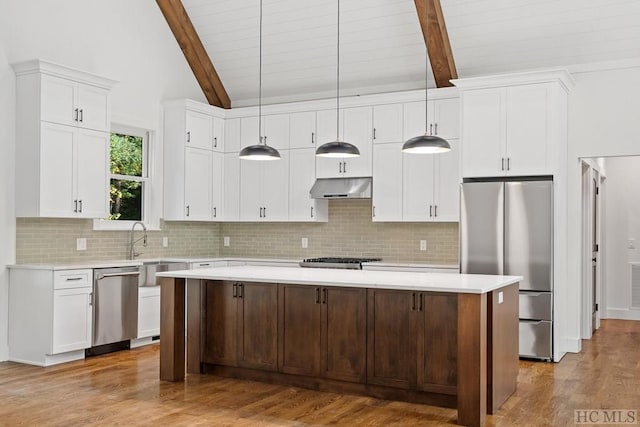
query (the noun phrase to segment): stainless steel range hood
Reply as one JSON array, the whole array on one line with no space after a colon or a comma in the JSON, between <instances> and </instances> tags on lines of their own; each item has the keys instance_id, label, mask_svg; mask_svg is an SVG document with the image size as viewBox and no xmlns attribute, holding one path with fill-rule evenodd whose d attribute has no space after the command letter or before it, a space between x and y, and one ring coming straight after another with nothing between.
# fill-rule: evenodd
<instances>
[{"instance_id":1,"label":"stainless steel range hood","mask_svg":"<svg viewBox=\"0 0 640 427\"><path fill-rule=\"evenodd\" d=\"M356 178L327 178L317 179L310 191L311 198L316 199L329 199L352 198L372 198L372 177L358 177Z\"/></svg>"}]
</instances>

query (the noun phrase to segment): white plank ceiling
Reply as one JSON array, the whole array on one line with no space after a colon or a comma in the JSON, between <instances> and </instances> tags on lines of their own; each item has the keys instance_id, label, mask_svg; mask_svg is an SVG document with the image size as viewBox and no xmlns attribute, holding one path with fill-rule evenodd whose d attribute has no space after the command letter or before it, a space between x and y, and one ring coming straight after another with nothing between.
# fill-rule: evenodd
<instances>
[{"instance_id":1,"label":"white plank ceiling","mask_svg":"<svg viewBox=\"0 0 640 427\"><path fill-rule=\"evenodd\" d=\"M640 0L441 0L459 78L531 69L640 58ZM344 95L424 88L425 48L413 0L341 0L341 87ZM324 98L335 95L337 1L333 0L263 0L263 99L264 103ZM258 91L259 0L183 0L186 9L212 60L235 106L256 104ZM435 86L430 74L429 87Z\"/></svg>"}]
</instances>

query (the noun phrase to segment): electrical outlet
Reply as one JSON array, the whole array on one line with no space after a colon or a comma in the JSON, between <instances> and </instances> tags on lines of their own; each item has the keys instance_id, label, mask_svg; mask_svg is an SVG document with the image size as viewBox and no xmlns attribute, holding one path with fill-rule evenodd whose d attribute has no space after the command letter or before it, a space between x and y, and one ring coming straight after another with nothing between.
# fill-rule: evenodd
<instances>
[{"instance_id":1,"label":"electrical outlet","mask_svg":"<svg viewBox=\"0 0 640 427\"><path fill-rule=\"evenodd\" d=\"M502 304L504 301L504 296L503 291L500 291L498 294L498 304Z\"/></svg>"},{"instance_id":2,"label":"electrical outlet","mask_svg":"<svg viewBox=\"0 0 640 427\"><path fill-rule=\"evenodd\" d=\"M420 240L420 251L426 251L427 249L427 241L425 240Z\"/></svg>"},{"instance_id":3,"label":"electrical outlet","mask_svg":"<svg viewBox=\"0 0 640 427\"><path fill-rule=\"evenodd\" d=\"M77 238L76 241L76 247L77 251L86 251L87 249L87 239L85 238Z\"/></svg>"},{"instance_id":4,"label":"electrical outlet","mask_svg":"<svg viewBox=\"0 0 640 427\"><path fill-rule=\"evenodd\" d=\"M634 238L630 238L629 240L628 238L628 249L632 249L630 250L636 249L635 243L635 239Z\"/></svg>"},{"instance_id":5,"label":"electrical outlet","mask_svg":"<svg viewBox=\"0 0 640 427\"><path fill-rule=\"evenodd\" d=\"M304 237L301 240L301 244L304 249L308 248L308 238Z\"/></svg>"},{"instance_id":6,"label":"electrical outlet","mask_svg":"<svg viewBox=\"0 0 640 427\"><path fill-rule=\"evenodd\" d=\"M230 245L230 237L226 236L223 239L223 244L225 247L229 247Z\"/></svg>"},{"instance_id":7,"label":"electrical outlet","mask_svg":"<svg viewBox=\"0 0 640 427\"><path fill-rule=\"evenodd\" d=\"M163 237L162 242L162 246L166 248L167 247L169 246L169 241L168 237Z\"/></svg>"}]
</instances>

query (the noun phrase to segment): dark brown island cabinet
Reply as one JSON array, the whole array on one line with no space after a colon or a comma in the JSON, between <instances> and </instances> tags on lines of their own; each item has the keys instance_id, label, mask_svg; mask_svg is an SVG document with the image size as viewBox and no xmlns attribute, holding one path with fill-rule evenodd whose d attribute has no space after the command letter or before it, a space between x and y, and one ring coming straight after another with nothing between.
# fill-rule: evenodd
<instances>
[{"instance_id":1,"label":"dark brown island cabinet","mask_svg":"<svg viewBox=\"0 0 640 427\"><path fill-rule=\"evenodd\" d=\"M354 287L175 278L163 278L161 288L162 317L161 322L160 377L164 380L181 381L185 376L185 359L187 373L216 375L278 383L327 391L356 394L457 408L459 425L484 426L487 413L494 413L515 390L518 370L518 283L512 283L487 293L434 292ZM185 348L185 308L186 312L186 353Z\"/></svg>"}]
</instances>

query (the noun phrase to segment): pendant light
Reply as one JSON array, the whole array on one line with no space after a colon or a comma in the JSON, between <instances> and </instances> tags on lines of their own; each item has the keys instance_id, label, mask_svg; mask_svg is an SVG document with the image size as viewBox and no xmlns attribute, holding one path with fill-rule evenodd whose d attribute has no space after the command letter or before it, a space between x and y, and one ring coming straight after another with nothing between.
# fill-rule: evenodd
<instances>
[{"instance_id":1,"label":"pendant light","mask_svg":"<svg viewBox=\"0 0 640 427\"><path fill-rule=\"evenodd\" d=\"M316 156L320 157L339 158L343 158L356 157L360 155L359 149L354 145L340 140L339 133L339 101L340 97L339 93L340 69L340 0L337 0L337 5L338 9L337 14L337 73L336 96L336 140L334 141L325 143L316 149Z\"/></svg>"},{"instance_id":2,"label":"pendant light","mask_svg":"<svg viewBox=\"0 0 640 427\"><path fill-rule=\"evenodd\" d=\"M258 144L245 147L240 151L239 156L241 159L250 160L271 161L269 160L280 160L280 154L275 148L271 147L266 144L266 137L262 137L262 130L261 123L262 115L261 111L262 105L261 99L262 93L262 24L263 20L262 13L262 0L260 0L260 19L259 58L259 120L258 124L259 132L259 140Z\"/></svg>"},{"instance_id":3,"label":"pendant light","mask_svg":"<svg viewBox=\"0 0 640 427\"><path fill-rule=\"evenodd\" d=\"M406 153L425 154L434 154L447 152L451 150L449 143L444 139L436 135L429 135L428 114L428 50L425 44L425 54L426 58L425 77L425 131L424 135L416 136L408 140L403 144L402 151ZM427 32L428 22L427 4L430 2L426 1L425 4L425 11L426 17L425 32Z\"/></svg>"}]
</instances>

